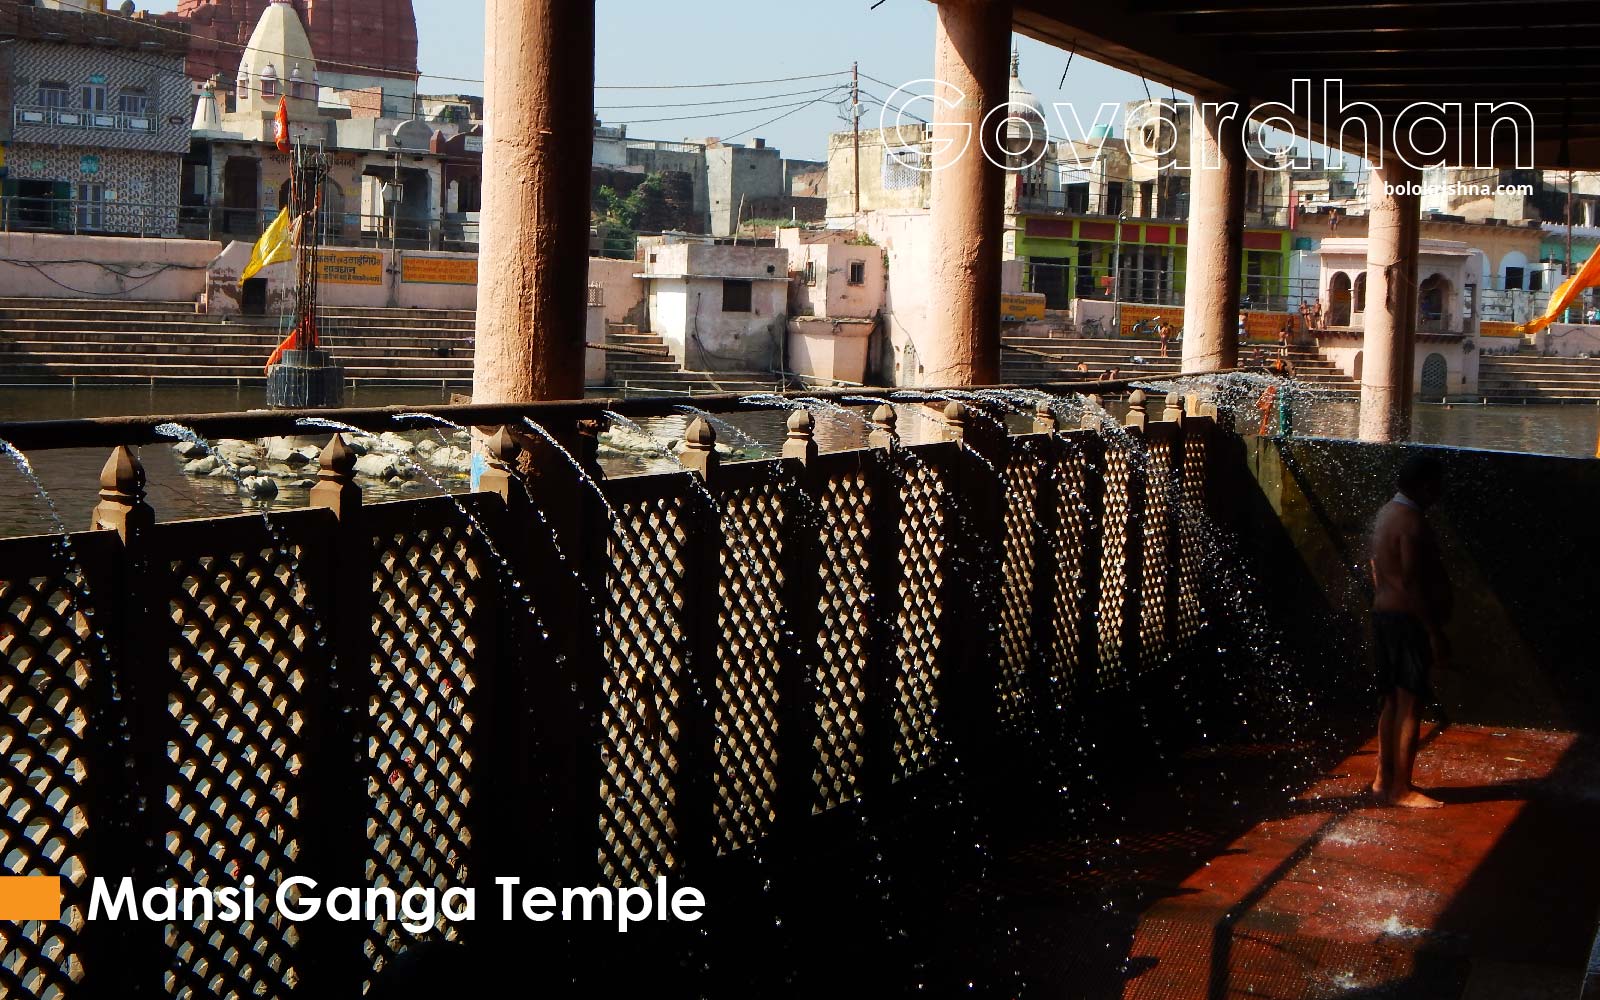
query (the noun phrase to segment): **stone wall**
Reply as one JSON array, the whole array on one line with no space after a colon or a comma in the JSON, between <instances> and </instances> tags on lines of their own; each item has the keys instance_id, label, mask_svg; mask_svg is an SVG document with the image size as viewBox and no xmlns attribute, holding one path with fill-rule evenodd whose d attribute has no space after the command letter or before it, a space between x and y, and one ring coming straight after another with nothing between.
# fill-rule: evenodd
<instances>
[{"instance_id":1,"label":"stone wall","mask_svg":"<svg viewBox=\"0 0 1600 1000\"><path fill-rule=\"evenodd\" d=\"M6 296L61 298L105 297L108 301L122 300L198 302L205 288L207 267L222 248L221 243L196 240L146 239L14 232L0 234L0 288Z\"/></svg>"},{"instance_id":2,"label":"stone wall","mask_svg":"<svg viewBox=\"0 0 1600 1000\"><path fill-rule=\"evenodd\" d=\"M1594 623L1600 583L1586 554L1600 549L1600 464L1591 460L1434 448L1447 468L1447 496L1428 516L1439 536L1455 593L1455 612L1447 629L1460 669L1434 678L1443 716L1463 722L1586 730L1600 723L1600 658L1596 657ZM1370 603L1366 544L1373 517L1395 491L1394 473L1415 447L1335 441L1296 441L1284 446L1269 440L1247 439L1241 470L1253 481L1227 500L1235 509L1245 551L1274 583L1260 612L1295 653L1355 694L1375 697L1367 648L1366 613Z\"/></svg>"}]
</instances>

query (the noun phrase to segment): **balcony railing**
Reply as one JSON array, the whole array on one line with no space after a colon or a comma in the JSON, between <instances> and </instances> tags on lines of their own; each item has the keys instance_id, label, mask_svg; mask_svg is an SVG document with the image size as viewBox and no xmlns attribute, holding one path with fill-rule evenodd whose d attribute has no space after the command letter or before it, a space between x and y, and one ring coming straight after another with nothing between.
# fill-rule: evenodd
<instances>
[{"instance_id":1,"label":"balcony railing","mask_svg":"<svg viewBox=\"0 0 1600 1000\"><path fill-rule=\"evenodd\" d=\"M1114 218L1125 215L1130 221L1152 221L1185 222L1189 215L1188 195L1181 194L1161 202L1153 209L1137 211L1137 201L1122 193L1106 191L1097 194L1081 190L1048 190L1023 193L1017 197L1018 212L1027 213ZM1245 207L1245 225L1249 228L1288 228L1288 203L1258 202Z\"/></svg>"},{"instance_id":2,"label":"balcony railing","mask_svg":"<svg viewBox=\"0 0 1600 1000\"><path fill-rule=\"evenodd\" d=\"M105 132L156 133L158 120L153 114L115 111L96 111L38 106L17 105L14 110L14 127L19 129L29 127L63 127Z\"/></svg>"}]
</instances>

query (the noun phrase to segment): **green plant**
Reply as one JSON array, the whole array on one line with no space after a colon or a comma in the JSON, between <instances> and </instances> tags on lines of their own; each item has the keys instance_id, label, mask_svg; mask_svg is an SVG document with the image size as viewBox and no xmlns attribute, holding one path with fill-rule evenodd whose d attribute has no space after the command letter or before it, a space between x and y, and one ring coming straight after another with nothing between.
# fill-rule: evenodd
<instances>
[{"instance_id":1,"label":"green plant","mask_svg":"<svg viewBox=\"0 0 1600 1000\"><path fill-rule=\"evenodd\" d=\"M869 234L863 233L859 233L847 241L847 245L860 246L877 246L876 242Z\"/></svg>"}]
</instances>

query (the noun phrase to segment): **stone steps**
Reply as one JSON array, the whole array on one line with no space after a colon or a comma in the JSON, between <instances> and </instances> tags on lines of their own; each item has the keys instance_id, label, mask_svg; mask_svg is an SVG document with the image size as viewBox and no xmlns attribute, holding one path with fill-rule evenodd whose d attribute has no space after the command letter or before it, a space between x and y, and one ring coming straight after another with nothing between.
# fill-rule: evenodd
<instances>
[{"instance_id":1,"label":"stone steps","mask_svg":"<svg viewBox=\"0 0 1600 1000\"><path fill-rule=\"evenodd\" d=\"M1594 403L1600 400L1600 359L1563 358L1531 355L1482 356L1479 371L1479 395L1493 403Z\"/></svg>"},{"instance_id":2,"label":"stone steps","mask_svg":"<svg viewBox=\"0 0 1600 1000\"><path fill-rule=\"evenodd\" d=\"M1127 338L1087 338L1069 339L1035 336L1007 336L1002 339L1002 379L1007 382L1021 384L1044 381L1076 381L1092 379L1109 369L1118 369L1122 376L1144 379L1179 373L1182 363L1176 345L1169 345L1169 357L1161 358L1159 341ZM1311 348L1292 348L1289 355L1298 379L1322 392L1357 393L1359 387L1334 364ZM1088 366L1089 372L1076 371L1079 361ZM1136 364L1132 359L1137 356L1144 360Z\"/></svg>"},{"instance_id":3,"label":"stone steps","mask_svg":"<svg viewBox=\"0 0 1600 1000\"><path fill-rule=\"evenodd\" d=\"M262 364L286 334L281 317L210 316L196 312L195 303L75 299L25 299L0 296L0 381L44 384L63 381L114 384L253 384L262 380ZM465 383L471 381L474 311L458 310L339 306L321 316L323 340L354 382L432 385Z\"/></svg>"}]
</instances>

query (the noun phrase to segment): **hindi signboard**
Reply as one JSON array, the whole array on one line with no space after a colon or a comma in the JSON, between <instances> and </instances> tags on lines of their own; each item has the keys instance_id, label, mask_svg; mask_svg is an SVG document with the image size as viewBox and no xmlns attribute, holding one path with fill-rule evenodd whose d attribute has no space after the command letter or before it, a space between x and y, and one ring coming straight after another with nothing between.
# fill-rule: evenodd
<instances>
[{"instance_id":1,"label":"hindi signboard","mask_svg":"<svg viewBox=\"0 0 1600 1000\"><path fill-rule=\"evenodd\" d=\"M323 283L365 285L381 285L383 281L383 254L377 251L341 251L319 250L317 254L318 270L318 280Z\"/></svg>"},{"instance_id":2,"label":"hindi signboard","mask_svg":"<svg viewBox=\"0 0 1600 1000\"><path fill-rule=\"evenodd\" d=\"M473 285L477 284L477 260L473 258L443 258L406 255L402 260L401 279L407 283L454 284Z\"/></svg>"}]
</instances>

